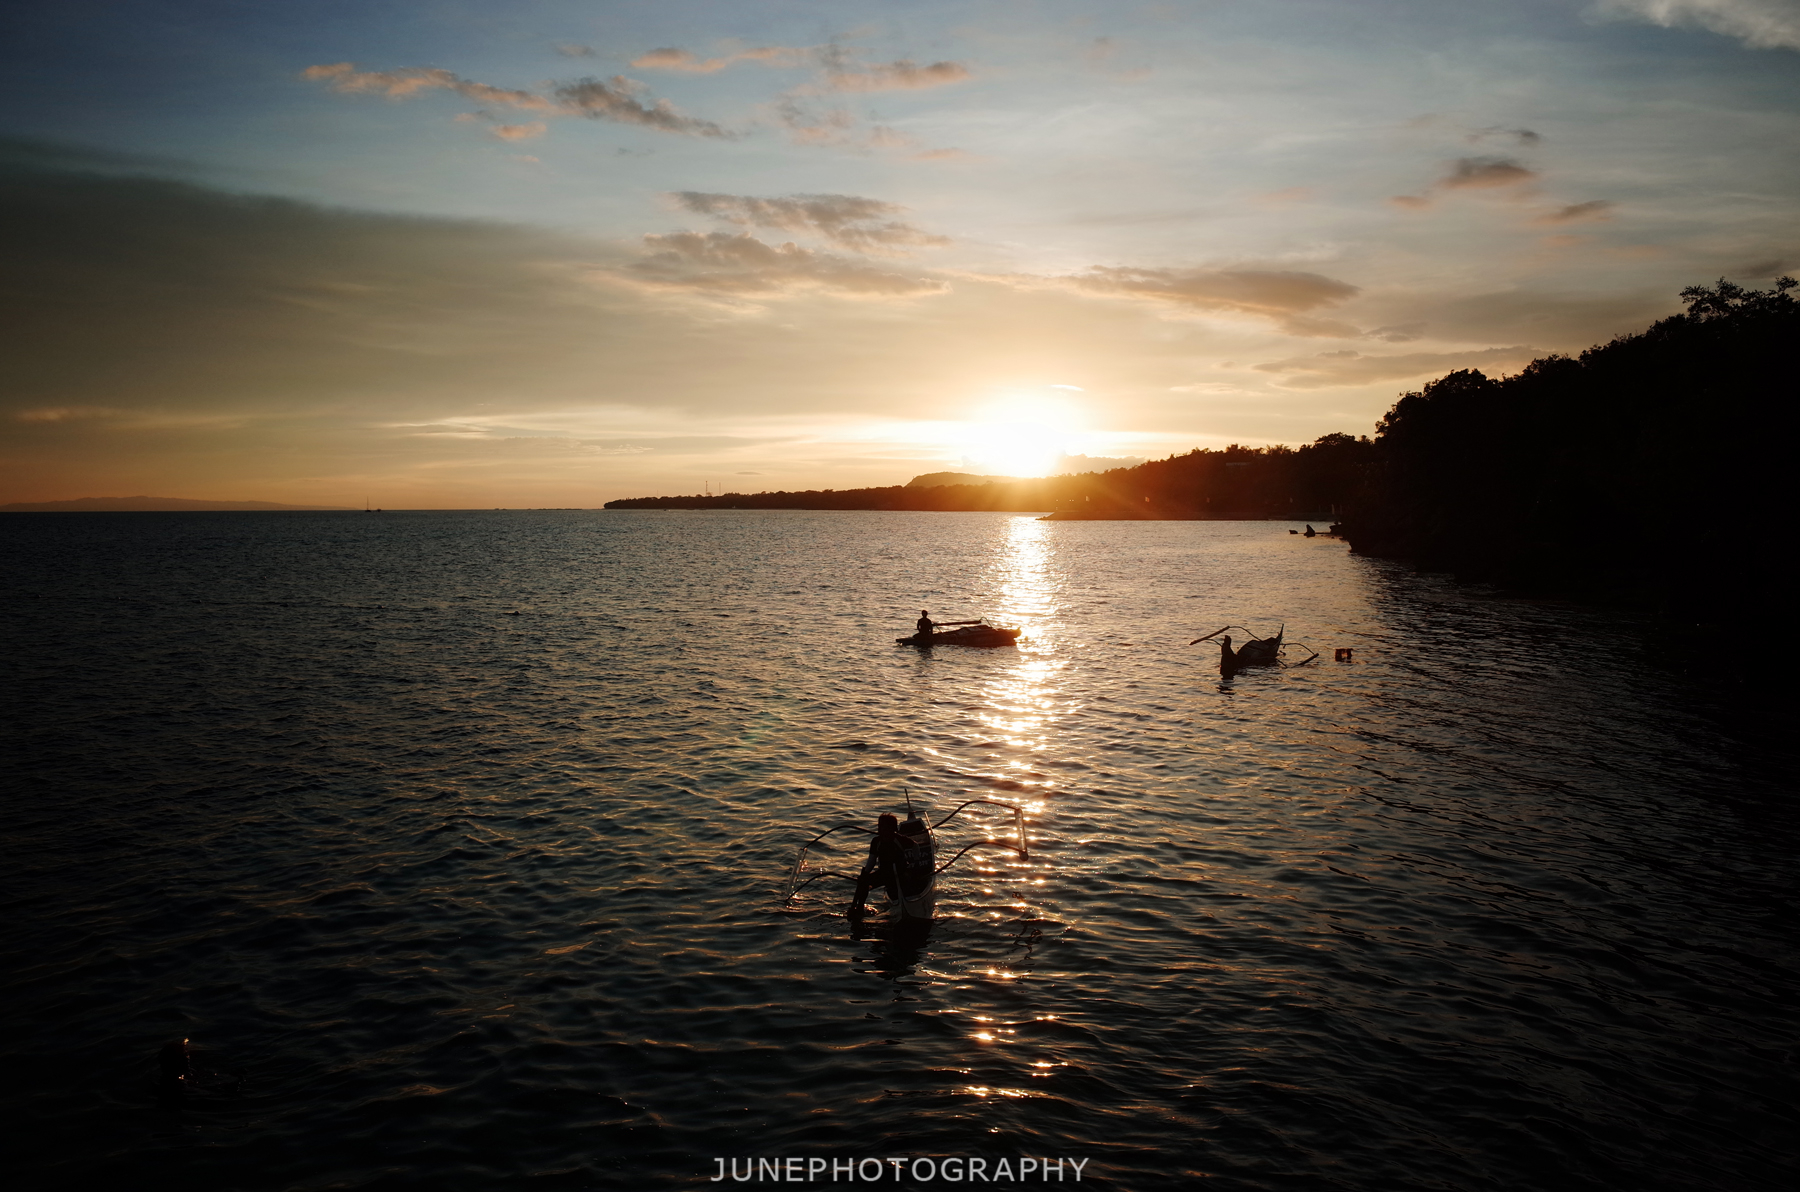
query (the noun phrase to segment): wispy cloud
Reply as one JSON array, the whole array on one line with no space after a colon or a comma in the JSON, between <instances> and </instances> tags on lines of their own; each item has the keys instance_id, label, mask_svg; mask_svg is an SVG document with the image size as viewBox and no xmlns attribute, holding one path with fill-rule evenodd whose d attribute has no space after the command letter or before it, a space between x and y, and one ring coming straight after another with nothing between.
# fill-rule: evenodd
<instances>
[{"instance_id":1,"label":"wispy cloud","mask_svg":"<svg viewBox=\"0 0 1800 1192\"><path fill-rule=\"evenodd\" d=\"M1393 205L1412 210L1421 210L1432 206L1432 193L1445 191L1502 189L1520 187L1538 180L1541 175L1512 158L1496 156L1470 156L1456 159L1449 163L1449 169L1432 183L1422 195L1394 195L1388 200Z\"/></svg>"},{"instance_id":2,"label":"wispy cloud","mask_svg":"<svg viewBox=\"0 0 1800 1192\"><path fill-rule=\"evenodd\" d=\"M301 73L304 79L323 82L338 92L380 94L400 101L428 91L445 90L491 106L509 107L554 116L575 116L632 124L673 133L725 139L734 135L716 123L681 113L666 100L646 98L644 85L619 75L607 80L588 78L557 86L549 98L531 91L501 88L465 79L447 70L435 68L412 68L396 71L357 71L351 62L311 66ZM541 135L542 124L501 126L514 132L495 131L504 139L518 139Z\"/></svg>"},{"instance_id":3,"label":"wispy cloud","mask_svg":"<svg viewBox=\"0 0 1800 1192\"><path fill-rule=\"evenodd\" d=\"M1501 126L1491 126L1486 128L1471 130L1466 139L1471 143L1479 143L1486 140L1495 139L1509 140L1520 146L1529 147L1542 143L1543 138L1540 134L1530 129L1522 128L1508 128Z\"/></svg>"},{"instance_id":4,"label":"wispy cloud","mask_svg":"<svg viewBox=\"0 0 1800 1192\"><path fill-rule=\"evenodd\" d=\"M590 58L596 56L594 49L590 46L584 44L568 43L559 43L554 48L560 56L575 58Z\"/></svg>"},{"instance_id":5,"label":"wispy cloud","mask_svg":"<svg viewBox=\"0 0 1800 1192\"><path fill-rule=\"evenodd\" d=\"M669 196L684 210L717 218L733 224L818 235L845 249L873 255L904 255L908 248L941 246L951 243L950 238L930 233L895 217L906 209L897 205L863 197L829 194L808 194L771 198L687 191Z\"/></svg>"},{"instance_id":6,"label":"wispy cloud","mask_svg":"<svg viewBox=\"0 0 1800 1192\"><path fill-rule=\"evenodd\" d=\"M1459 158L1452 163L1449 171L1433 184L1437 189L1482 189L1514 186L1534 181L1539 177L1538 173L1509 158L1489 156Z\"/></svg>"},{"instance_id":7,"label":"wispy cloud","mask_svg":"<svg viewBox=\"0 0 1800 1192\"><path fill-rule=\"evenodd\" d=\"M25 423L54 423L116 417L129 412L108 407L92 406L58 406L22 410L14 414L16 420Z\"/></svg>"},{"instance_id":8,"label":"wispy cloud","mask_svg":"<svg viewBox=\"0 0 1800 1192\"><path fill-rule=\"evenodd\" d=\"M1800 49L1800 4L1793 0L1599 0L1598 10L1602 15L1647 21L1666 27L1696 25L1713 32L1738 38L1751 48L1777 48Z\"/></svg>"},{"instance_id":9,"label":"wispy cloud","mask_svg":"<svg viewBox=\"0 0 1800 1192\"><path fill-rule=\"evenodd\" d=\"M925 89L963 82L972 76L970 70L960 62L940 61L922 65L908 58L876 63L860 61L852 50L837 42L812 47L766 46L732 50L713 57L703 57L680 47L663 47L648 52L631 61L632 68L703 74L716 73L742 61L780 69L811 67L819 69L816 89L843 92L872 92Z\"/></svg>"},{"instance_id":10,"label":"wispy cloud","mask_svg":"<svg viewBox=\"0 0 1800 1192\"><path fill-rule=\"evenodd\" d=\"M1608 200L1591 200L1565 206L1536 218L1532 222L1537 225L1554 226L1585 222L1610 220L1617 204Z\"/></svg>"},{"instance_id":11,"label":"wispy cloud","mask_svg":"<svg viewBox=\"0 0 1800 1192\"><path fill-rule=\"evenodd\" d=\"M734 51L712 58L702 58L688 50L672 47L654 49L632 60L629 65L638 69L655 69L686 73L715 73L739 62L750 62L774 68L792 68L810 65L816 60L816 47L801 47L764 46Z\"/></svg>"},{"instance_id":12,"label":"wispy cloud","mask_svg":"<svg viewBox=\"0 0 1800 1192\"><path fill-rule=\"evenodd\" d=\"M1384 355L1367 355L1348 349L1302 357L1298 356L1253 366L1256 371L1281 375L1282 387L1298 389L1335 387L1418 376L1460 368L1522 365L1540 353L1527 346L1519 345L1463 352Z\"/></svg>"},{"instance_id":13,"label":"wispy cloud","mask_svg":"<svg viewBox=\"0 0 1800 1192\"><path fill-rule=\"evenodd\" d=\"M874 266L791 244L769 245L746 233L683 233L645 236L651 254L616 271L618 275L644 284L724 295L774 295L789 291L822 289L863 297L900 297L942 292L949 288L940 280L891 272Z\"/></svg>"},{"instance_id":14,"label":"wispy cloud","mask_svg":"<svg viewBox=\"0 0 1800 1192\"><path fill-rule=\"evenodd\" d=\"M563 111L590 118L644 126L668 132L727 139L733 135L716 123L681 114L667 100L657 99L646 103L641 97L644 86L621 75L606 81L590 78L556 87L554 93Z\"/></svg>"},{"instance_id":15,"label":"wispy cloud","mask_svg":"<svg viewBox=\"0 0 1800 1192\"><path fill-rule=\"evenodd\" d=\"M774 47L703 61L684 51L672 49L653 52L671 69L712 70L751 54L769 54L767 64L787 66L808 63L816 69L811 81L789 89L774 98L771 110L797 144L858 150L880 149L906 151L918 159L962 156L957 150L926 147L915 138L883 124L867 124L846 106L844 95L930 89L962 82L974 76L962 62L940 61L922 65L906 57L886 62L868 62L842 43L833 43L800 49Z\"/></svg>"},{"instance_id":16,"label":"wispy cloud","mask_svg":"<svg viewBox=\"0 0 1800 1192\"><path fill-rule=\"evenodd\" d=\"M875 64L854 64L843 59L828 56L825 61L825 83L833 90L843 92L876 92L925 89L960 83L972 77L970 69L959 63L944 60L923 66L907 59Z\"/></svg>"},{"instance_id":17,"label":"wispy cloud","mask_svg":"<svg viewBox=\"0 0 1800 1192\"><path fill-rule=\"evenodd\" d=\"M326 82L333 90L348 93L378 93L394 99L406 99L428 90L447 90L479 102L537 111L553 111L556 105L543 97L527 91L499 88L465 79L447 70L436 68L410 68L397 71L358 71L351 62L310 66L301 74L304 79Z\"/></svg>"},{"instance_id":18,"label":"wispy cloud","mask_svg":"<svg viewBox=\"0 0 1800 1192\"><path fill-rule=\"evenodd\" d=\"M1094 267L1086 273L1061 279L1066 283L1087 292L1150 300L1196 311L1260 316L1272 320L1294 335L1346 337L1361 334L1356 328L1334 321L1309 317L1308 312L1343 301L1360 292L1357 286L1310 272L1255 270L1191 270L1115 267Z\"/></svg>"}]
</instances>

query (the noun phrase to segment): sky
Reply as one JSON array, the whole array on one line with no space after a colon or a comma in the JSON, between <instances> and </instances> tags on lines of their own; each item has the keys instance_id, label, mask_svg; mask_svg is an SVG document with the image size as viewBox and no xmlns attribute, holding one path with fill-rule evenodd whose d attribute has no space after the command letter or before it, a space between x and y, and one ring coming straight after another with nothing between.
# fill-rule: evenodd
<instances>
[{"instance_id":1,"label":"sky","mask_svg":"<svg viewBox=\"0 0 1800 1192\"><path fill-rule=\"evenodd\" d=\"M925 471L1039 475L1062 453L1157 458L1199 447L1304 443L1329 432L1368 433L1397 396L1457 367L1504 375L1549 352L1573 353L1680 310L1680 289L1723 276L1753 286L1800 267L1800 0L955 0L106 1L11 7L0 30L0 190L6 205L0 503L130 495L389 507L591 507L622 496L900 484Z\"/></svg>"}]
</instances>

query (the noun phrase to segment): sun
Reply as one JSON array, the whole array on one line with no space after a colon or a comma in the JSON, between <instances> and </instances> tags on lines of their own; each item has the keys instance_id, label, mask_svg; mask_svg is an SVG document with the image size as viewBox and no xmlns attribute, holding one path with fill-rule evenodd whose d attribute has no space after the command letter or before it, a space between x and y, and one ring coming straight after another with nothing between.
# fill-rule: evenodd
<instances>
[{"instance_id":1,"label":"sun","mask_svg":"<svg viewBox=\"0 0 1800 1192\"><path fill-rule=\"evenodd\" d=\"M976 407L976 417L960 423L958 438L966 461L992 474L1038 478L1054 471L1064 455L1070 453L1083 432L1082 411L1072 398L1041 390L1006 395Z\"/></svg>"}]
</instances>

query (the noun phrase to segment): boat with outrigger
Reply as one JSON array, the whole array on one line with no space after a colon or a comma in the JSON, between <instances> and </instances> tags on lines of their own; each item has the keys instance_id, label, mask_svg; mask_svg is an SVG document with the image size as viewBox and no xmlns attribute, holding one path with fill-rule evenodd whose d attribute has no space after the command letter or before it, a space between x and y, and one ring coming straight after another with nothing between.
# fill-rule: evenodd
<instances>
[{"instance_id":1,"label":"boat with outrigger","mask_svg":"<svg viewBox=\"0 0 1800 1192\"><path fill-rule=\"evenodd\" d=\"M983 618L962 621L934 622L929 619L929 614L922 612L918 625L918 631L911 635L895 639L897 644L917 646L955 645L983 648L1001 647L1015 644L1023 630L986 624ZM946 626L958 627L940 632Z\"/></svg>"},{"instance_id":2,"label":"boat with outrigger","mask_svg":"<svg viewBox=\"0 0 1800 1192\"><path fill-rule=\"evenodd\" d=\"M837 824L804 843L790 868L782 902L787 906L804 889L823 878L835 878L855 884L848 915L854 921L866 914L868 900L877 890L888 894L884 908L893 924L926 926L934 919L937 897L937 878L971 850L985 844L1008 849L1024 860L1030 860L1022 808L1015 804L983 798L967 799L934 823L914 808L907 794L907 818L901 822L895 814L880 813L875 829L851 822ZM987 838L968 843L940 865L937 860L937 831L978 803L1011 811L1017 844ZM860 871L855 875L821 868L807 876L809 851L833 834L848 830L869 836L869 849Z\"/></svg>"},{"instance_id":3,"label":"boat with outrigger","mask_svg":"<svg viewBox=\"0 0 1800 1192\"><path fill-rule=\"evenodd\" d=\"M1320 656L1308 646L1296 642L1296 648L1306 650L1309 656L1298 662L1289 662L1283 656L1286 648L1284 644L1285 624L1271 637L1260 638L1250 629L1237 625L1227 625L1209 634L1189 642L1189 646L1215 639L1221 639L1220 674L1230 677L1242 669L1252 667L1295 667L1307 665ZM1235 629L1249 636L1242 645L1233 649L1233 639L1227 632Z\"/></svg>"}]
</instances>

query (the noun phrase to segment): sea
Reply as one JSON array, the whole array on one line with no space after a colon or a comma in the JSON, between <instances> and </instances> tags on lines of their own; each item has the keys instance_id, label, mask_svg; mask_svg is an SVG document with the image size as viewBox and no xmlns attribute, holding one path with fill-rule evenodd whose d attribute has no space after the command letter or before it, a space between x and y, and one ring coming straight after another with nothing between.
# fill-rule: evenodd
<instances>
[{"instance_id":1,"label":"sea","mask_svg":"<svg viewBox=\"0 0 1800 1192\"><path fill-rule=\"evenodd\" d=\"M1521 599L1365 557L1286 522L1057 522L984 512L495 511L4 515L6 749L0 942L8 1186L16 1189L365 1190L685 1189L773 1184L1413 1192L1785 1190L1795 1170L1797 828L1794 773L1778 734L1741 715L1741 697L1638 613ZM915 808L938 818L971 801L937 832L943 871L936 920L919 928L845 912L867 837L850 827L799 853L825 830ZM1022 629L1011 648L903 647L920 610ZM1220 674L1217 643L1187 644L1226 625L1286 636L1288 667ZM158 1079L158 1048L189 1038L196 1075L175 1089Z\"/></svg>"}]
</instances>

